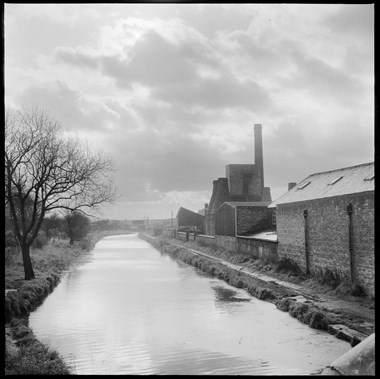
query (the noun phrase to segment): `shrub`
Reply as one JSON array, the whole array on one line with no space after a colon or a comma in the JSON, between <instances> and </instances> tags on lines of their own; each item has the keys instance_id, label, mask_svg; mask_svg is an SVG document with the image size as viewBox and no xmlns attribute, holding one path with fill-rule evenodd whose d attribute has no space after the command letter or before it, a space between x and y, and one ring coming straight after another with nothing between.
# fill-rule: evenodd
<instances>
[{"instance_id":1,"label":"shrub","mask_svg":"<svg viewBox=\"0 0 380 379\"><path fill-rule=\"evenodd\" d=\"M256 295L259 299L264 300L269 300L274 299L277 297L271 292L273 291L264 288L258 291L257 290L257 295Z\"/></svg>"},{"instance_id":2,"label":"shrub","mask_svg":"<svg viewBox=\"0 0 380 379\"><path fill-rule=\"evenodd\" d=\"M14 256L18 253L18 249L14 247L6 246L5 249L5 263L9 263L13 261Z\"/></svg>"},{"instance_id":3,"label":"shrub","mask_svg":"<svg viewBox=\"0 0 380 379\"><path fill-rule=\"evenodd\" d=\"M310 327L316 329L327 330L328 328L329 322L326 315L322 312L321 311L317 311L312 313L309 324Z\"/></svg>"},{"instance_id":4,"label":"shrub","mask_svg":"<svg viewBox=\"0 0 380 379\"><path fill-rule=\"evenodd\" d=\"M163 228L158 227L154 227L153 230L153 235L155 236L159 236L163 234Z\"/></svg>"},{"instance_id":5,"label":"shrub","mask_svg":"<svg viewBox=\"0 0 380 379\"><path fill-rule=\"evenodd\" d=\"M288 312L289 309L293 302L290 298L286 297L277 302L276 307L280 310L285 311L283 312Z\"/></svg>"},{"instance_id":6,"label":"shrub","mask_svg":"<svg viewBox=\"0 0 380 379\"><path fill-rule=\"evenodd\" d=\"M298 264L293 260L287 257L283 257L278 261L276 269L276 272L282 272L289 273L295 275L301 275L302 271Z\"/></svg>"},{"instance_id":7,"label":"shrub","mask_svg":"<svg viewBox=\"0 0 380 379\"><path fill-rule=\"evenodd\" d=\"M362 286L361 286L358 284L354 284L352 287L351 291L351 295L359 297L365 297L366 295L366 293Z\"/></svg>"},{"instance_id":8,"label":"shrub","mask_svg":"<svg viewBox=\"0 0 380 379\"><path fill-rule=\"evenodd\" d=\"M79 245L80 246L82 250L89 251L95 246L95 245L94 241L90 238L82 238L84 239L80 240Z\"/></svg>"},{"instance_id":9,"label":"shrub","mask_svg":"<svg viewBox=\"0 0 380 379\"><path fill-rule=\"evenodd\" d=\"M32 245L33 248L37 248L41 249L44 245L45 246L48 241L48 239L46 234L44 231L40 230L36 239L35 240Z\"/></svg>"},{"instance_id":10,"label":"shrub","mask_svg":"<svg viewBox=\"0 0 380 379\"><path fill-rule=\"evenodd\" d=\"M328 268L324 270L320 270L318 281L323 285L325 284L329 286L333 289L337 288L340 284L341 283L341 279L339 274L337 270L333 271Z\"/></svg>"},{"instance_id":11,"label":"shrub","mask_svg":"<svg viewBox=\"0 0 380 379\"><path fill-rule=\"evenodd\" d=\"M293 317L297 318L298 320L303 321L303 319L305 315L309 310L309 308L307 304L301 303L297 303L298 302L295 303L289 307L289 314Z\"/></svg>"},{"instance_id":12,"label":"shrub","mask_svg":"<svg viewBox=\"0 0 380 379\"><path fill-rule=\"evenodd\" d=\"M14 356L8 356L5 363L5 375L67 375L71 373L58 353L52 351L50 347L46 347L29 337L27 344L25 340L20 344L21 346L18 353Z\"/></svg>"},{"instance_id":13,"label":"shrub","mask_svg":"<svg viewBox=\"0 0 380 379\"><path fill-rule=\"evenodd\" d=\"M5 232L5 246L8 247L16 247L17 245L17 241L13 232L8 230L8 231Z\"/></svg>"}]
</instances>

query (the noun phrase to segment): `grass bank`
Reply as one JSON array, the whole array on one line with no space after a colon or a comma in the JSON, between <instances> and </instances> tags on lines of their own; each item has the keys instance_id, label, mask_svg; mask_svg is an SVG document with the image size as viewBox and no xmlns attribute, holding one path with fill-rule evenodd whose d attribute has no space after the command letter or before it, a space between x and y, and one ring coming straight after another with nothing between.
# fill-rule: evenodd
<instances>
[{"instance_id":1,"label":"grass bank","mask_svg":"<svg viewBox=\"0 0 380 379\"><path fill-rule=\"evenodd\" d=\"M353 346L360 342L362 337L358 338L356 334L338 335L333 325L342 324L351 329L353 326L349 317L339 316L314 301L315 296L301 292L288 286L279 285L276 279L298 285L306 285L316 294L326 294L332 291L332 284L323 278L319 279L308 277L301 273L297 267L286 262L270 263L259 259L255 259L244 253L238 253L216 248L216 246L202 246L190 241L186 242L160 237L145 236L141 233L140 237L146 239L154 246L162 252L181 260L213 276L223 280L235 287L245 289L249 294L258 298L275 304L278 309L287 312L293 317L312 328L328 331L339 338L347 340ZM250 275L238 269L244 266L244 271L261 274L274 280L261 280L259 275ZM191 250L207 254L215 259L210 259L192 252ZM333 288L336 294L343 292L344 286ZM220 263L218 259L232 264Z\"/></svg>"},{"instance_id":2,"label":"grass bank","mask_svg":"<svg viewBox=\"0 0 380 379\"><path fill-rule=\"evenodd\" d=\"M24 272L21 253L17 248L6 249L5 264L5 340L6 344L5 355L5 375L34 375L38 374L61 375L71 374L69 369L56 351L37 340L28 325L28 318L30 313L37 308L56 287L64 273L75 265L84 263L97 241L106 236L126 233L121 231L115 232L99 232L90 234L87 238L70 245L68 239L51 239L42 248L32 248L31 253L31 258L36 279L24 281Z\"/></svg>"}]
</instances>

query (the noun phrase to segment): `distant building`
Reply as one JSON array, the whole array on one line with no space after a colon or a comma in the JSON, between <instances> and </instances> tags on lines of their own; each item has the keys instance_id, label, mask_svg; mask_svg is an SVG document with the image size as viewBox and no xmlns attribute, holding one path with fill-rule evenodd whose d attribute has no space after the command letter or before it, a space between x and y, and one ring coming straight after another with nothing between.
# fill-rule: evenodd
<instances>
[{"instance_id":1,"label":"distant building","mask_svg":"<svg viewBox=\"0 0 380 379\"><path fill-rule=\"evenodd\" d=\"M226 202L260 202L264 201L268 202L272 201L269 187L264 187L263 149L262 140L262 124L254 124L255 146L255 164L230 164L226 166L226 177L213 181L213 189L212 194L206 214L206 234L211 235L216 235L215 221L216 213L219 207Z\"/></svg>"},{"instance_id":2,"label":"distant building","mask_svg":"<svg viewBox=\"0 0 380 379\"><path fill-rule=\"evenodd\" d=\"M204 221L205 217L202 215L182 207L180 207L177 214L176 219L177 228L180 230L182 228L196 228L199 233L203 233L204 231Z\"/></svg>"},{"instance_id":3,"label":"distant building","mask_svg":"<svg viewBox=\"0 0 380 379\"><path fill-rule=\"evenodd\" d=\"M278 258L288 257L295 261L307 272L316 274L327 269L362 286L369 295L374 295L374 197L374 162L340 169L312 174L296 185L292 184L287 192L268 207L275 212L278 245Z\"/></svg>"}]
</instances>

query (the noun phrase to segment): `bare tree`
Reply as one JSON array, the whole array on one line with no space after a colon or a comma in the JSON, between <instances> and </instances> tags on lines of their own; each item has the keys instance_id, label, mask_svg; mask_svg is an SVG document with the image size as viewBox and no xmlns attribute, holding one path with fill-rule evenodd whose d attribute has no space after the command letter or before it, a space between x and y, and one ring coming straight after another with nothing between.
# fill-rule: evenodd
<instances>
[{"instance_id":1,"label":"bare tree","mask_svg":"<svg viewBox=\"0 0 380 379\"><path fill-rule=\"evenodd\" d=\"M46 112L35 108L23 110L6 109L5 120L5 201L8 206L22 254L26 281L34 278L34 273L30 257L30 247L37 236L47 212L59 209L70 211L79 210L86 214L90 210L97 210L101 205L114 199L115 193L109 174L112 170L112 162L99 150L92 150L90 146L79 139L65 134L59 123Z\"/></svg>"}]
</instances>

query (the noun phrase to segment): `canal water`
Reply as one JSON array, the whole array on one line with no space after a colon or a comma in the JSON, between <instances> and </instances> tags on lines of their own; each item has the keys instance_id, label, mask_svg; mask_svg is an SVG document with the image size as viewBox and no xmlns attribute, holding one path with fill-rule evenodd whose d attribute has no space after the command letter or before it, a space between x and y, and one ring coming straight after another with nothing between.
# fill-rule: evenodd
<instances>
[{"instance_id":1,"label":"canal water","mask_svg":"<svg viewBox=\"0 0 380 379\"><path fill-rule=\"evenodd\" d=\"M242 289L238 289L195 268L161 253L135 234L102 238L96 245L86 263L73 269L65 275L54 291L37 310L30 314L29 324L37 338L57 350L76 374L125 374L284 375L303 375L320 373L324 367L352 348L347 342L340 340L325 332L312 329L293 318L287 313L276 309L274 305L251 296Z\"/></svg>"}]
</instances>

